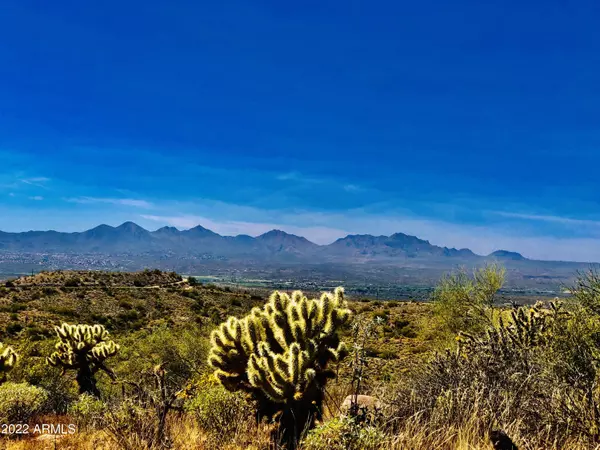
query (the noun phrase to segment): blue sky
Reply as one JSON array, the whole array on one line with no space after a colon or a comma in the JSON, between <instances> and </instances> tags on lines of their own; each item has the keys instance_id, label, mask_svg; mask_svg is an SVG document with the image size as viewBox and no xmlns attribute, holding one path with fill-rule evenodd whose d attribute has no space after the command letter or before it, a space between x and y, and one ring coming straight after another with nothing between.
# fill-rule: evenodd
<instances>
[{"instance_id":1,"label":"blue sky","mask_svg":"<svg viewBox=\"0 0 600 450\"><path fill-rule=\"evenodd\" d=\"M223 234L259 234L273 227L300 234L321 244L350 233L390 234L403 231L446 246L469 247L482 254L504 247L535 258L600 261L600 82L600 3L591 1L432 1L410 2L315 1L141 2L55 2L4 0L0 6L0 230L9 231L40 229L79 231L103 223L115 225L130 219L152 230L168 223L185 229L199 223Z\"/></svg>"}]
</instances>

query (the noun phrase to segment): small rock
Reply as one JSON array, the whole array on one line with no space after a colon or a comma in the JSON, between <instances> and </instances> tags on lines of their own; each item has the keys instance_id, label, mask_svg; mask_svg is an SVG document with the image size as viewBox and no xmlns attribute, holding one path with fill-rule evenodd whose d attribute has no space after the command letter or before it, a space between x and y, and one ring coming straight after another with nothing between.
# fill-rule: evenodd
<instances>
[{"instance_id":1,"label":"small rock","mask_svg":"<svg viewBox=\"0 0 600 450\"><path fill-rule=\"evenodd\" d=\"M359 395L355 397L354 395L348 395L342 404L341 409L342 415L348 415L353 402L357 404L358 408L358 411L365 409L369 412L373 412L376 410L381 409L381 404L379 400L374 397L366 395Z\"/></svg>"}]
</instances>

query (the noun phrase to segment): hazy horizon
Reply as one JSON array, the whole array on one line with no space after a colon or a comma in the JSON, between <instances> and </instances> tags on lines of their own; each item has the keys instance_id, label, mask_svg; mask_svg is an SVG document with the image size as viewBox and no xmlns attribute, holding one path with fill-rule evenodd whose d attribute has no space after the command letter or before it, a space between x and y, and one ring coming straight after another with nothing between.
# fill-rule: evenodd
<instances>
[{"instance_id":1,"label":"hazy horizon","mask_svg":"<svg viewBox=\"0 0 600 450\"><path fill-rule=\"evenodd\" d=\"M318 238L318 229L300 229L296 232L288 227L281 229L272 224L252 224L240 222L231 222L227 224L222 224L214 222L208 219L202 218L205 223L196 223L176 226L169 222L165 225L159 226L154 228L150 227L145 227L132 220L128 220L118 223L100 223L85 229L68 230L54 229L35 229L14 231L0 230L0 232L13 232L11 233L50 231L73 233L74 232L84 232L103 225L107 225L114 228L129 223L133 223L141 227L150 232L154 232L164 227L173 227L180 231L185 231L199 226L214 232L222 236L228 236L233 237L243 235L248 235L252 237L257 237L271 231L280 231L300 237L303 237L317 245L324 246L331 244L339 239L354 235L390 236L395 233L402 233L429 241L433 245L452 248L453 246L440 242L431 241L420 236L401 231L385 234L377 234L357 232L345 232L345 234L335 237L330 240L316 239L312 239L308 236L300 233L303 231L314 232ZM522 253L516 249L498 247L490 251L480 252L471 248L465 247L472 251L476 254L482 256L486 256L496 251L508 251ZM539 260L552 261L599 263L599 261L560 260L540 258ZM234 232L235 227L243 228L248 226L248 230L255 230L250 232ZM522 255L529 259L537 259L531 258L526 254ZM212 227L206 226L206 222L210 223ZM464 247L453 247L461 250ZM151 220L158 220L158 218L152 218ZM174 221L178 223L183 222Z\"/></svg>"}]
</instances>

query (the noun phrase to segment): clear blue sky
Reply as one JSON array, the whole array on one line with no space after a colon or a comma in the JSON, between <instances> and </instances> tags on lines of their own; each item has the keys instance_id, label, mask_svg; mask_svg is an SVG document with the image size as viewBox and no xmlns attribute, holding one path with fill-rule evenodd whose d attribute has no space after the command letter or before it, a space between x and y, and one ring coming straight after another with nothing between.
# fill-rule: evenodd
<instances>
[{"instance_id":1,"label":"clear blue sky","mask_svg":"<svg viewBox=\"0 0 600 450\"><path fill-rule=\"evenodd\" d=\"M444 246L469 247L482 254L504 247L536 258L600 261L600 4L596 1L339 1L107 1L99 2L2 0L0 12L0 230L44 229L79 231L101 223L116 225L130 219L152 230L168 223L185 229L199 223L223 234L258 234L275 226L325 244L348 233L388 234L403 231Z\"/></svg>"}]
</instances>

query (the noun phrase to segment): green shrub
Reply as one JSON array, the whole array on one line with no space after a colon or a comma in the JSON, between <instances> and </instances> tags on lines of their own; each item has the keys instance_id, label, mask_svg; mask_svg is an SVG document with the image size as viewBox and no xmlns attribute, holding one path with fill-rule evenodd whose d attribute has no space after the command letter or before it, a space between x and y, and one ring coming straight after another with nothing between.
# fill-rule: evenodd
<instances>
[{"instance_id":1,"label":"green shrub","mask_svg":"<svg viewBox=\"0 0 600 450\"><path fill-rule=\"evenodd\" d=\"M218 435L232 436L238 431L240 426L245 424L245 419L252 415L252 410L244 395L240 392L231 392L227 390L213 377L206 377L199 382L196 386L197 394L185 403L185 410L193 414L199 425L206 432Z\"/></svg>"},{"instance_id":2,"label":"green shrub","mask_svg":"<svg viewBox=\"0 0 600 450\"><path fill-rule=\"evenodd\" d=\"M81 280L77 277L67 279L64 283L64 287L77 287L81 285Z\"/></svg>"},{"instance_id":3,"label":"green shrub","mask_svg":"<svg viewBox=\"0 0 600 450\"><path fill-rule=\"evenodd\" d=\"M42 388L48 393L48 399L46 403L48 411L60 414L64 414L67 410L67 406L73 401L77 399L76 387L73 378L61 376L61 371L57 369L48 367L45 356L49 354L55 349L52 340L47 339L35 341L28 339L20 347L21 358L19 364L16 365L11 374L13 380L23 381Z\"/></svg>"},{"instance_id":4,"label":"green shrub","mask_svg":"<svg viewBox=\"0 0 600 450\"><path fill-rule=\"evenodd\" d=\"M474 332L480 332L493 323L492 308L497 291L502 287L505 277L505 269L495 265L489 265L475 271L472 278L463 270L444 276L437 285L432 295L435 316L439 319L442 332L449 333L453 338L459 331Z\"/></svg>"},{"instance_id":5,"label":"green shrub","mask_svg":"<svg viewBox=\"0 0 600 450\"><path fill-rule=\"evenodd\" d=\"M16 322L12 322L7 325L5 329L7 334L10 335L14 335L20 332L23 328L23 327L20 323Z\"/></svg>"},{"instance_id":6,"label":"green shrub","mask_svg":"<svg viewBox=\"0 0 600 450\"><path fill-rule=\"evenodd\" d=\"M44 389L24 383L18 383L8 382L0 385L0 423L28 423L33 416L43 411L48 398L48 394Z\"/></svg>"},{"instance_id":7,"label":"green shrub","mask_svg":"<svg viewBox=\"0 0 600 450\"><path fill-rule=\"evenodd\" d=\"M27 305L23 303L14 301L10 304L1 308L2 311L13 313L17 313L19 312L27 309Z\"/></svg>"},{"instance_id":8,"label":"green shrub","mask_svg":"<svg viewBox=\"0 0 600 450\"><path fill-rule=\"evenodd\" d=\"M308 450L376 450L389 448L390 444L381 429L370 425L362 426L355 423L353 419L345 417L341 417L333 419L318 427L310 431L303 442L303 449Z\"/></svg>"},{"instance_id":9,"label":"green shrub","mask_svg":"<svg viewBox=\"0 0 600 450\"><path fill-rule=\"evenodd\" d=\"M92 427L102 422L102 418L106 411L106 406L104 402L88 394L82 394L76 401L69 406L68 412L73 418L79 428Z\"/></svg>"}]
</instances>

